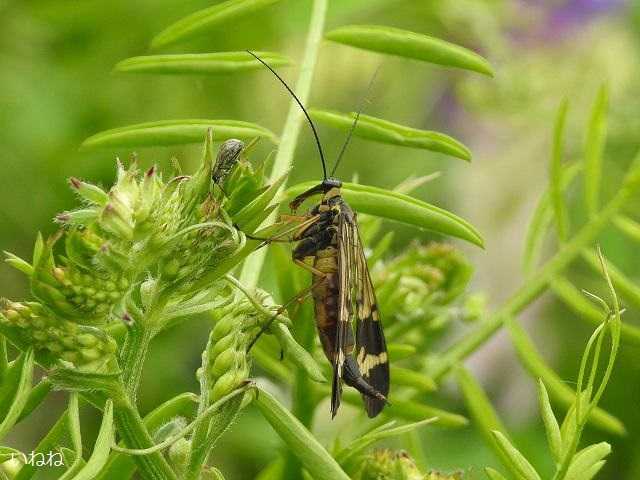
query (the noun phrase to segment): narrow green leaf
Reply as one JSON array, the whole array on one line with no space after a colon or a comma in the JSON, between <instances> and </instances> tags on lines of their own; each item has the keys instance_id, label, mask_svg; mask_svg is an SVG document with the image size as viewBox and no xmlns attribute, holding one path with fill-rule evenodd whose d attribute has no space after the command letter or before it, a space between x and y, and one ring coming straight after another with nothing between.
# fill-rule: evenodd
<instances>
[{"instance_id":1,"label":"narrow green leaf","mask_svg":"<svg viewBox=\"0 0 640 480\"><path fill-rule=\"evenodd\" d=\"M568 106L568 102L565 98L558 109L554 130L553 139L553 145L550 166L550 189L557 233L560 241L562 242L566 239L568 231L568 217L565 202L563 196L562 179L563 163L564 135Z\"/></svg>"},{"instance_id":2,"label":"narrow green leaf","mask_svg":"<svg viewBox=\"0 0 640 480\"><path fill-rule=\"evenodd\" d=\"M198 403L198 396L192 393L183 393L167 401L159 406L147 415L144 419L144 425L149 432L155 432L159 428L174 418L179 417L191 418L196 414ZM125 454L114 452L110 456L108 461L95 480L107 480L125 478L130 478L133 474L136 468L133 457ZM122 442L118 445L125 446Z\"/></svg>"},{"instance_id":3,"label":"narrow green leaf","mask_svg":"<svg viewBox=\"0 0 640 480\"><path fill-rule=\"evenodd\" d=\"M450 155L467 161L471 161L471 152L465 145L451 137L439 132L416 129L360 113L358 123L353 133L357 137L382 143L427 150ZM316 121L344 131L350 131L357 113L348 114L339 112L313 109L309 111L310 116Z\"/></svg>"},{"instance_id":4,"label":"narrow green leaf","mask_svg":"<svg viewBox=\"0 0 640 480\"><path fill-rule=\"evenodd\" d=\"M506 323L517 354L523 365L533 378L542 380L547 388L551 397L568 408L575 402L576 394L546 363L525 331L513 320ZM589 417L589 422L595 426L615 435L623 436L627 433L624 424L618 419L602 409L595 407Z\"/></svg>"},{"instance_id":5,"label":"narrow green leaf","mask_svg":"<svg viewBox=\"0 0 640 480\"><path fill-rule=\"evenodd\" d=\"M585 143L584 182L585 202L588 212L592 217L597 214L599 207L600 187L602 172L602 156L606 140L606 136L607 126L606 119L608 104L608 89L604 84L599 90L591 111L590 119L587 130Z\"/></svg>"},{"instance_id":6,"label":"narrow green leaf","mask_svg":"<svg viewBox=\"0 0 640 480\"><path fill-rule=\"evenodd\" d=\"M83 461L82 454L83 449L79 413L79 406L78 395L75 391L70 393L69 406L67 411L68 417L68 428L72 442L73 448L73 460L64 474L60 478L60 480L68 480L72 478L86 465Z\"/></svg>"},{"instance_id":7,"label":"narrow green leaf","mask_svg":"<svg viewBox=\"0 0 640 480\"><path fill-rule=\"evenodd\" d=\"M243 207L237 214L233 215L234 222L244 231L249 232L253 232L266 218L265 212L279 190L286 180L289 172L287 172L272 183L267 190L266 190L252 201Z\"/></svg>"},{"instance_id":8,"label":"narrow green leaf","mask_svg":"<svg viewBox=\"0 0 640 480\"><path fill-rule=\"evenodd\" d=\"M610 454L611 450L611 446L607 442L602 442L597 444L591 445L583 449L575 455L572 460L566 475L563 480L583 480L586 478L593 478L588 476L593 470L596 465L600 464L604 458ZM596 471L602 467L600 466Z\"/></svg>"},{"instance_id":9,"label":"narrow green leaf","mask_svg":"<svg viewBox=\"0 0 640 480\"><path fill-rule=\"evenodd\" d=\"M456 379L462 391L468 409L480 432L505 466L510 468L510 459L504 453L502 449L495 439L494 431L506 432L506 428L498 416L490 401L482 387L469 371L462 366L458 366L455 370Z\"/></svg>"},{"instance_id":10,"label":"narrow green leaf","mask_svg":"<svg viewBox=\"0 0 640 480\"><path fill-rule=\"evenodd\" d=\"M367 50L419 60L435 64L473 71L490 76L494 75L492 68L487 60L476 53L467 49L449 42L426 35L390 27L377 25L349 25L333 30L324 36L329 40Z\"/></svg>"},{"instance_id":11,"label":"narrow green leaf","mask_svg":"<svg viewBox=\"0 0 640 480\"><path fill-rule=\"evenodd\" d=\"M546 388L542 380L539 378L538 385L538 395L540 408L543 421L544 422L547 440L550 450L556 462L560 462L562 459L562 442L560 430L560 427L551 406Z\"/></svg>"},{"instance_id":12,"label":"narrow green leaf","mask_svg":"<svg viewBox=\"0 0 640 480\"><path fill-rule=\"evenodd\" d=\"M22 272L29 277L33 274L33 266L26 261L10 252L4 251L6 257L5 262L14 268Z\"/></svg>"},{"instance_id":13,"label":"narrow green leaf","mask_svg":"<svg viewBox=\"0 0 640 480\"><path fill-rule=\"evenodd\" d=\"M407 344L393 343L388 343L387 346L388 355L392 362L399 361L410 357L416 354L417 350L415 346Z\"/></svg>"},{"instance_id":14,"label":"narrow green leaf","mask_svg":"<svg viewBox=\"0 0 640 480\"><path fill-rule=\"evenodd\" d=\"M490 480L507 480L504 476L497 471L491 468L487 467L486 466L485 471L485 472L487 476Z\"/></svg>"},{"instance_id":15,"label":"narrow green leaf","mask_svg":"<svg viewBox=\"0 0 640 480\"><path fill-rule=\"evenodd\" d=\"M16 423L21 421L28 416L41 404L51 391L53 387L52 383L44 376L39 383L33 388L32 388L26 403Z\"/></svg>"},{"instance_id":16,"label":"narrow green leaf","mask_svg":"<svg viewBox=\"0 0 640 480\"><path fill-rule=\"evenodd\" d=\"M426 425L432 423L437 422L438 418L429 418L421 421L397 427L390 428L390 425L385 428L376 429L358 438L346 447L341 450L335 457L341 465L345 466L370 446L379 441L408 433Z\"/></svg>"},{"instance_id":17,"label":"narrow green leaf","mask_svg":"<svg viewBox=\"0 0 640 480\"><path fill-rule=\"evenodd\" d=\"M551 289L558 298L564 302L566 306L573 310L577 314L580 319L588 321L591 324L597 326L602 323L603 316L603 312L598 308L580 291L570 282L565 277L557 277L550 283ZM640 328L634 326L627 323L621 323L621 340L629 345L640 346Z\"/></svg>"},{"instance_id":18,"label":"narrow green leaf","mask_svg":"<svg viewBox=\"0 0 640 480\"><path fill-rule=\"evenodd\" d=\"M230 138L247 139L258 137L265 137L274 143L278 143L275 134L257 124L235 120L179 119L181 120L168 120L131 125L101 132L86 139L81 145L81 149L108 148L123 148L157 146L201 143L209 128L213 129L213 141L222 141Z\"/></svg>"},{"instance_id":19,"label":"narrow green leaf","mask_svg":"<svg viewBox=\"0 0 640 480\"><path fill-rule=\"evenodd\" d=\"M618 292L631 304L636 308L640 308L640 287L630 278L626 275L618 268L609 262L608 261L607 268L608 272ZM591 250L584 250L582 255L586 262L595 272L599 274L602 272L600 262L596 253Z\"/></svg>"},{"instance_id":20,"label":"narrow green leaf","mask_svg":"<svg viewBox=\"0 0 640 480\"><path fill-rule=\"evenodd\" d=\"M619 215L614 219L613 224L623 233L631 240L635 242L640 242L640 223L639 223L625 215Z\"/></svg>"},{"instance_id":21,"label":"narrow green leaf","mask_svg":"<svg viewBox=\"0 0 640 480\"><path fill-rule=\"evenodd\" d=\"M65 410L42 440L39 442L34 451L34 455L42 454L46 456L49 452L54 450L65 433L68 422L68 412ZM26 463L20 470L14 480L30 480L36 473L36 466L32 463Z\"/></svg>"},{"instance_id":22,"label":"narrow green leaf","mask_svg":"<svg viewBox=\"0 0 640 480\"><path fill-rule=\"evenodd\" d=\"M411 387L424 392L431 392L436 390L437 386L434 380L422 372L395 366L390 366L391 372L391 377L393 378L394 384Z\"/></svg>"},{"instance_id":23,"label":"narrow green leaf","mask_svg":"<svg viewBox=\"0 0 640 480\"><path fill-rule=\"evenodd\" d=\"M603 460L594 464L590 468L585 471L581 473L580 477L576 477L580 480L590 480L594 478L604 466L607 461ZM565 477L565 480L568 478L569 477Z\"/></svg>"},{"instance_id":24,"label":"narrow green leaf","mask_svg":"<svg viewBox=\"0 0 640 480\"><path fill-rule=\"evenodd\" d=\"M461 415L414 401L395 398L390 398L390 404L384 409L388 414L394 418L402 419L415 422L424 420L426 418L438 417L438 427L455 428L461 428L466 426L470 423L467 418ZM342 398L344 402L362 409L362 399L360 394L356 391L352 389L344 389ZM318 389L325 394L330 395L330 387L322 387Z\"/></svg>"},{"instance_id":25,"label":"narrow green leaf","mask_svg":"<svg viewBox=\"0 0 640 480\"><path fill-rule=\"evenodd\" d=\"M494 431L493 434L498 446L506 457L510 462L510 468L512 472L517 478L521 478L524 480L541 480L541 478L533 467L526 459L511 443L500 431Z\"/></svg>"},{"instance_id":26,"label":"narrow green leaf","mask_svg":"<svg viewBox=\"0 0 640 480\"><path fill-rule=\"evenodd\" d=\"M272 330L277 338L287 358L299 368L305 371L310 378L316 382L325 383L327 382L321 368L310 353L305 350L301 345L296 342L288 328L280 323L277 323Z\"/></svg>"},{"instance_id":27,"label":"narrow green leaf","mask_svg":"<svg viewBox=\"0 0 640 480\"><path fill-rule=\"evenodd\" d=\"M445 210L405 195L380 188L349 183L343 183L343 195L345 199L355 210L359 212L393 220L462 239L483 248L483 239L473 226L459 217ZM286 193L286 197L291 199L318 183L316 182L306 182L290 188Z\"/></svg>"},{"instance_id":28,"label":"narrow green leaf","mask_svg":"<svg viewBox=\"0 0 640 480\"><path fill-rule=\"evenodd\" d=\"M258 390L254 401L264 417L287 445L289 449L300 461L309 473L317 480L349 480L349 478L339 465L307 429L284 407L269 393L263 390Z\"/></svg>"},{"instance_id":29,"label":"narrow green leaf","mask_svg":"<svg viewBox=\"0 0 640 480\"><path fill-rule=\"evenodd\" d=\"M523 270L526 276L531 275L539 262L542 250L543 242L546 234L553 220L553 214L551 206L551 193L549 188L541 197L535 209L527 230L523 259ZM561 190L564 193L581 169L581 165L575 164L562 169Z\"/></svg>"},{"instance_id":30,"label":"narrow green leaf","mask_svg":"<svg viewBox=\"0 0 640 480\"><path fill-rule=\"evenodd\" d=\"M4 417L0 423L0 439L6 435L16 422L28 400L32 387L34 364L34 353L32 348L21 354L19 358L11 368L15 368L19 374L18 378L13 390L13 400Z\"/></svg>"},{"instance_id":31,"label":"narrow green leaf","mask_svg":"<svg viewBox=\"0 0 640 480\"><path fill-rule=\"evenodd\" d=\"M113 401L107 400L103 413L103 418L94 447L93 452L85 465L72 480L90 480L94 479L107 462L114 435L113 410Z\"/></svg>"},{"instance_id":32,"label":"narrow green leaf","mask_svg":"<svg viewBox=\"0 0 640 480\"><path fill-rule=\"evenodd\" d=\"M239 52L221 52L197 54L180 54L140 56L128 58L116 64L114 71L121 73L172 74L221 75L248 71L265 68L262 64L244 50ZM256 54L273 68L289 65L293 63L290 59L281 54L270 52L257 52Z\"/></svg>"},{"instance_id":33,"label":"narrow green leaf","mask_svg":"<svg viewBox=\"0 0 640 480\"><path fill-rule=\"evenodd\" d=\"M196 12L176 22L168 27L152 39L151 46L154 50L163 47L194 37L216 27L222 26L228 28L233 25L234 21L245 16L249 16L261 9L277 2L279 0L229 0Z\"/></svg>"}]
</instances>

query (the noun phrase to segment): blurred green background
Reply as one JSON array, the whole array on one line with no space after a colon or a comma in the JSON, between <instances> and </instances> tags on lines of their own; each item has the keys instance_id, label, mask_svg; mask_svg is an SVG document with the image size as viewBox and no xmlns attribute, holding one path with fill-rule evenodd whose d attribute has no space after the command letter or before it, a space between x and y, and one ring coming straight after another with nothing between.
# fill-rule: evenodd
<instances>
[{"instance_id":1,"label":"blurred green background","mask_svg":"<svg viewBox=\"0 0 640 480\"><path fill-rule=\"evenodd\" d=\"M330 6L327 29L350 23L381 23L437 36L474 49L490 60L498 74L492 79L360 51L326 42L322 48L310 106L349 111L355 109L376 67L381 66L365 112L417 128L440 130L462 140L475 153L471 165L433 153L353 140L339 175L347 179L357 172L362 183L391 188L407 177L441 171L443 176L421 188L417 196L463 216L481 230L487 243L484 251L461 245L476 267L472 289L487 294L491 305L498 305L522 282L521 263L524 236L535 202L546 187L551 134L556 108L565 95L571 101L566 146L569 159L580 156L588 112L600 84L605 80L612 90L603 195L610 196L640 143L640 2L617 0L458 0L454 1L333 0ZM128 157L129 151L78 152L81 140L101 130L144 121L178 118L226 118L257 122L280 134L290 99L266 71L223 77L167 77L111 74L112 65L125 58L146 53L152 36L174 21L212 3L206 0L70 1L0 0L0 248L28 258L37 232L54 233L53 215L76 204L66 182L71 175L108 185L113 181L115 156ZM517 363L510 343L500 334L469 360L524 452L535 462L548 462L541 422L538 418L534 384ZM196 52L251 49L281 51L297 59L302 51L311 3L306 0L285 0L263 11L254 19L245 19L174 50ZM194 374L206 339L207 320L202 317L158 338L149 360L140 399L143 413L183 390L198 391ZM601 406L621 418L630 432L626 439L608 438L590 429L586 441L608 440L614 450L600 479L640 479L640 352L623 345L613 380ZM550 296L544 296L522 319L548 360L568 383L575 379L580 355L590 330ZM250 409L222 440L213 460L232 479L251 478L272 459L280 442L264 421ZM472 428L454 432L430 428L422 434L427 458L433 468L466 470L471 478L482 478L481 467L498 462ZM18 428L10 441L28 452L63 407L60 395ZM600 238L605 254L633 278L638 279L638 250L613 231ZM156 162L166 168L172 155L178 157L187 171L194 169L201 146L144 150L138 151L143 166ZM309 132L304 130L290 183L318 178L320 170ZM5 265L0 268L1 295L20 300L29 294L22 276ZM324 439L348 427L348 414L330 424L327 414L317 416L315 428ZM599 290L601 281L588 270L576 268L572 277L578 287ZM330 157L335 157L344 135L321 127L321 136ZM399 251L411 238L431 236L391 224L399 233L393 247ZM452 388L439 397L446 409L464 411L457 392ZM572 192L571 219L576 223L585 218L577 192ZM295 66L280 71L293 82L297 74ZM627 312L624 321L637 322L638 311ZM269 152L269 145L261 145L257 158Z\"/></svg>"}]
</instances>

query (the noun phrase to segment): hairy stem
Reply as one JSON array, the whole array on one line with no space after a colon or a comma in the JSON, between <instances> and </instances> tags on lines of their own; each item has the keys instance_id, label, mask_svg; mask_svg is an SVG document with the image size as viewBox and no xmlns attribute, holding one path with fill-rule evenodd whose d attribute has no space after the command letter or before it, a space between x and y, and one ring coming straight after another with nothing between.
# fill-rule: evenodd
<instances>
[{"instance_id":1,"label":"hairy stem","mask_svg":"<svg viewBox=\"0 0 640 480\"><path fill-rule=\"evenodd\" d=\"M136 408L132 405L123 392L119 399L114 399L114 419L118 432L126 444L129 448L140 449L148 448L154 445L152 438L145 426ZM141 476L146 480L177 480L177 477L163 456L159 451L148 455L135 457Z\"/></svg>"},{"instance_id":2,"label":"hairy stem","mask_svg":"<svg viewBox=\"0 0 640 480\"><path fill-rule=\"evenodd\" d=\"M296 95L304 105L308 102L315 69L323 36L328 0L314 0L304 55L301 63L299 76L295 88ZM271 174L271 180L273 181L283 175L292 165L299 135L302 125L303 115L298 105L292 99ZM254 288L257 284L267 250L263 248L257 251L247 258L243 266L240 278L242 283L249 288ZM275 212L264 222L268 224L275 220ZM277 195L281 194L285 186L283 182Z\"/></svg>"},{"instance_id":3,"label":"hairy stem","mask_svg":"<svg viewBox=\"0 0 640 480\"><path fill-rule=\"evenodd\" d=\"M636 191L640 180L640 154L634 160L619 191L602 210L594 217L569 241L534 275L499 309L473 332L451 348L434 363L428 373L436 380L441 378L450 372L452 368L480 347L500 329L508 318L515 317L544 292L550 282L566 268L582 251L594 241L597 236L616 216Z\"/></svg>"}]
</instances>

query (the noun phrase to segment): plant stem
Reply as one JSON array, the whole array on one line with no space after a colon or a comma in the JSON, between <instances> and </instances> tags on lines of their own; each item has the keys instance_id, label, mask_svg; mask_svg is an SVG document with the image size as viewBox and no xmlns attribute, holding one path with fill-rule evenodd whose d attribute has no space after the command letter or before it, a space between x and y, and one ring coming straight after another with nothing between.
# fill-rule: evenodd
<instances>
[{"instance_id":1,"label":"plant stem","mask_svg":"<svg viewBox=\"0 0 640 480\"><path fill-rule=\"evenodd\" d=\"M434 363L428 372L436 381L450 372L452 368L476 350L492 337L494 333L500 329L508 318L515 317L540 295L554 278L564 270L597 236L616 216L621 209L626 206L631 196L635 193L640 181L640 154L634 160L618 192L603 209L584 226L571 240L567 242L555 256L551 259L534 275L499 309L473 332L451 348Z\"/></svg>"},{"instance_id":2,"label":"plant stem","mask_svg":"<svg viewBox=\"0 0 640 480\"><path fill-rule=\"evenodd\" d=\"M119 433L128 447L135 449L142 449L152 447L154 443L139 414L136 408L132 406L124 391L121 396L114 399L114 419ZM177 480L175 474L163 456L159 451L145 456L137 456L135 459L138 465L142 478L149 480Z\"/></svg>"},{"instance_id":3,"label":"plant stem","mask_svg":"<svg viewBox=\"0 0 640 480\"><path fill-rule=\"evenodd\" d=\"M304 105L308 102L316 64L319 54L319 49L323 36L328 0L314 0L304 54L301 64L299 76L295 86L296 94ZM299 135L302 125L303 115L296 102L292 99L282 134L280 143L271 174L271 182L283 175L292 165ZM257 284L267 250L263 248L257 251L245 260L240 277L241 282L249 288L254 288ZM273 223L276 217L275 211L264 223ZM277 197L284 189L286 182L284 182L278 192Z\"/></svg>"},{"instance_id":4,"label":"plant stem","mask_svg":"<svg viewBox=\"0 0 640 480\"><path fill-rule=\"evenodd\" d=\"M135 324L129 330L122 350L121 363L123 374L122 376L127 396L134 405L136 401L137 390L141 379L143 367L153 335L150 329L147 325Z\"/></svg>"}]
</instances>

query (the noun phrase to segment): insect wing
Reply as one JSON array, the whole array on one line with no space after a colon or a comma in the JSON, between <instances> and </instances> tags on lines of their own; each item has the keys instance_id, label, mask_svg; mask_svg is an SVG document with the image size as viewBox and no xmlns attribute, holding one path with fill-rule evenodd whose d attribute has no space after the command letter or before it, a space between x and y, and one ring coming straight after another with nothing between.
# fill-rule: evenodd
<instances>
[{"instance_id":1,"label":"insect wing","mask_svg":"<svg viewBox=\"0 0 640 480\"><path fill-rule=\"evenodd\" d=\"M348 354L346 350L349 342L353 343L353 335L350 321L353 309L353 288L354 266L353 249L349 248L353 240L352 236L353 230L344 214L340 214L338 226L338 259L339 293L338 305L339 311L334 349L331 412L334 417L339 406L342 389L341 385L345 360Z\"/></svg>"},{"instance_id":2,"label":"insect wing","mask_svg":"<svg viewBox=\"0 0 640 480\"><path fill-rule=\"evenodd\" d=\"M354 221L352 237L354 241L350 245L355 258L356 316L356 359L361 373L365 381L381 394L387 397L390 385L390 379L388 357L386 343L378 309L374 290L356 223ZM371 396L363 395L363 399L368 415L373 418L384 408L385 401Z\"/></svg>"}]
</instances>

